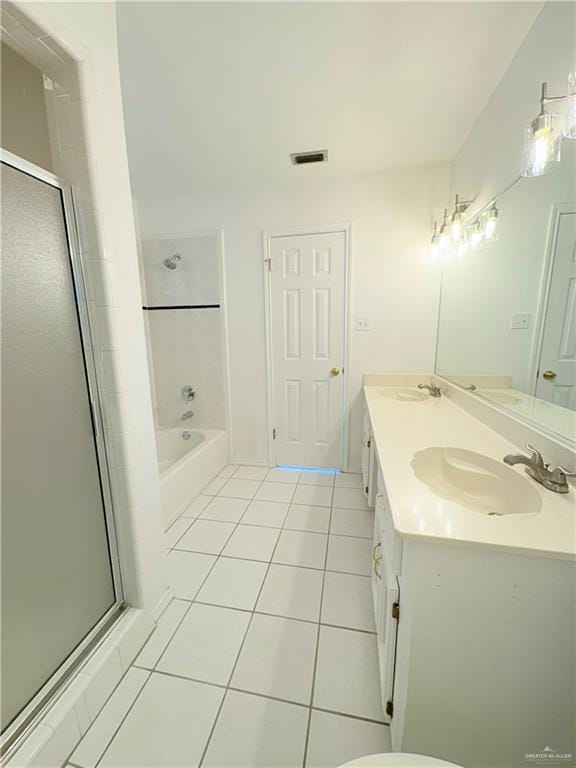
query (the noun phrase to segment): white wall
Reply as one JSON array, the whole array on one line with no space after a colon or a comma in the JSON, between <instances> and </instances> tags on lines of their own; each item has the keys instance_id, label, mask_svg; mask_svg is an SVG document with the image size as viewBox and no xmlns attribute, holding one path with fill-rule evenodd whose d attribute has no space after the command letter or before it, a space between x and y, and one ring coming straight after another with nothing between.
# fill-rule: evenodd
<instances>
[{"instance_id":1,"label":"white wall","mask_svg":"<svg viewBox=\"0 0 576 768\"><path fill-rule=\"evenodd\" d=\"M541 82L548 81L550 95L566 94L568 74L575 64L576 54L576 3L549 0L542 10L463 145L453 160L451 179L451 196L458 192L462 199L475 199L475 204L471 210L480 208L504 190L520 173L525 128L538 112Z\"/></svg>"},{"instance_id":2,"label":"white wall","mask_svg":"<svg viewBox=\"0 0 576 768\"><path fill-rule=\"evenodd\" d=\"M164 307L146 310L145 324L148 337L149 363L156 424L161 428L199 428L226 429L226 411L222 311L216 306L221 303L220 288L221 240L220 233L213 232L194 235L174 235L162 237L146 238L141 241L140 260L144 302L147 307ZM191 385L197 392L195 400L187 404L182 398L181 390L184 385ZM169 270L163 262L175 254L181 255L175 270ZM183 424L181 417L184 412L192 410L194 415ZM171 310L165 307L183 306L197 307ZM199 308L206 305L217 305L210 308Z\"/></svg>"},{"instance_id":3,"label":"white wall","mask_svg":"<svg viewBox=\"0 0 576 768\"><path fill-rule=\"evenodd\" d=\"M51 77L53 88L51 144L58 148L54 171L72 185L76 202L80 244L86 275L89 314L94 328L94 345L109 458L125 600L152 613L166 595L163 531L156 456L142 316L135 233L126 152L118 65L115 3L64 3L56 2L2 4L2 22L11 31L2 33L18 50Z\"/></svg>"},{"instance_id":4,"label":"white wall","mask_svg":"<svg viewBox=\"0 0 576 768\"><path fill-rule=\"evenodd\" d=\"M351 352L351 401L350 466L358 469L360 462L361 383L365 371L428 371L433 370L440 269L430 262L428 251L432 214L445 204L448 185L448 167L439 166L384 173L367 174L331 180L299 182L262 188L226 189L192 197L147 199L136 201L141 235L218 228L224 229L230 358L233 461L267 463L266 363L264 309L264 278L261 230L284 226L352 222L352 313L372 316L371 332L353 332Z\"/></svg>"},{"instance_id":5,"label":"white wall","mask_svg":"<svg viewBox=\"0 0 576 768\"><path fill-rule=\"evenodd\" d=\"M576 171L573 147L565 142L561 167L541 178L521 180L500 199L499 240L446 265L442 296L439 350L440 373L456 374L510 375L515 388L528 391L532 383L530 366L537 325L538 304L546 248L551 203L574 200ZM451 198L458 192L462 199L475 199L471 212L479 209L505 190L520 175L525 129L538 112L541 81L547 81L552 95L566 94L568 73L576 63L576 4L564 2L547 2L452 163ZM510 330L511 312L531 313L530 327L525 330Z\"/></svg>"},{"instance_id":6,"label":"white wall","mask_svg":"<svg viewBox=\"0 0 576 768\"><path fill-rule=\"evenodd\" d=\"M2 42L0 71L1 79L1 126L2 148L11 152L47 170L52 170L52 163L42 73L28 61L9 46Z\"/></svg>"}]
</instances>

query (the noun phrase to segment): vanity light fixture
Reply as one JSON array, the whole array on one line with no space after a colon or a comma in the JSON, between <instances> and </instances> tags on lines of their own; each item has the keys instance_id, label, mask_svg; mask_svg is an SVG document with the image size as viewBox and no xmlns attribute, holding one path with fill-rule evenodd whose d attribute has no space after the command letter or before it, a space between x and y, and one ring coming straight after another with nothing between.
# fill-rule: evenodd
<instances>
[{"instance_id":1,"label":"vanity light fixture","mask_svg":"<svg viewBox=\"0 0 576 768\"><path fill-rule=\"evenodd\" d=\"M445 207L443 221L438 234L440 248L443 250L447 247L450 237L448 211Z\"/></svg>"},{"instance_id":2,"label":"vanity light fixture","mask_svg":"<svg viewBox=\"0 0 576 768\"><path fill-rule=\"evenodd\" d=\"M496 202L494 201L489 209L485 213L483 217L483 237L486 241L490 241L494 240L498 221L499 212L496 206Z\"/></svg>"},{"instance_id":3,"label":"vanity light fixture","mask_svg":"<svg viewBox=\"0 0 576 768\"><path fill-rule=\"evenodd\" d=\"M484 228L482 222L478 219L471 225L470 236L470 248L474 249L479 246L484 238Z\"/></svg>"},{"instance_id":4,"label":"vanity light fixture","mask_svg":"<svg viewBox=\"0 0 576 768\"><path fill-rule=\"evenodd\" d=\"M563 115L563 137L570 139L576 139L576 68L569 74L568 81L568 91L566 99L566 103Z\"/></svg>"},{"instance_id":5,"label":"vanity light fixture","mask_svg":"<svg viewBox=\"0 0 576 768\"><path fill-rule=\"evenodd\" d=\"M566 100L567 96L558 96L552 97L547 95L547 83L543 82L541 87L540 112L530 123L526 131L522 175L526 177L532 177L544 174L555 164L560 163L561 136L559 114L555 112L547 112L546 107L547 103Z\"/></svg>"},{"instance_id":6,"label":"vanity light fixture","mask_svg":"<svg viewBox=\"0 0 576 768\"><path fill-rule=\"evenodd\" d=\"M434 261L439 257L441 250L437 222L434 222L433 231L430 243L430 255Z\"/></svg>"},{"instance_id":7,"label":"vanity light fixture","mask_svg":"<svg viewBox=\"0 0 576 768\"><path fill-rule=\"evenodd\" d=\"M450 237L453 243L458 245L465 236L465 227L463 218L463 214L470 205L472 201L460 201L457 193L455 199L455 207L451 218L450 229Z\"/></svg>"}]
</instances>

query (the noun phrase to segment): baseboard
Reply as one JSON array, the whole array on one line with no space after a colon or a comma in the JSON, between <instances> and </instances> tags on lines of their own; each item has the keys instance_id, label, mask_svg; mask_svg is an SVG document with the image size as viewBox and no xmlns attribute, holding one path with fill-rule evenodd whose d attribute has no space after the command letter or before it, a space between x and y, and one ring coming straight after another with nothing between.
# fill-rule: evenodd
<instances>
[{"instance_id":1,"label":"baseboard","mask_svg":"<svg viewBox=\"0 0 576 768\"><path fill-rule=\"evenodd\" d=\"M129 607L120 616L99 644L61 690L54 696L22 739L5 765L9 768L23 768L42 765L63 765L96 718L126 673L154 628L150 614L143 610Z\"/></svg>"},{"instance_id":2,"label":"baseboard","mask_svg":"<svg viewBox=\"0 0 576 768\"><path fill-rule=\"evenodd\" d=\"M271 465L266 461L256 461L252 459L237 457L233 457L230 462L231 464L238 465L251 466L271 468Z\"/></svg>"},{"instance_id":3,"label":"baseboard","mask_svg":"<svg viewBox=\"0 0 576 768\"><path fill-rule=\"evenodd\" d=\"M174 593L172 587L167 587L163 595L160 599L155 607L152 611L152 615L154 622L158 621L160 617L174 598Z\"/></svg>"}]
</instances>

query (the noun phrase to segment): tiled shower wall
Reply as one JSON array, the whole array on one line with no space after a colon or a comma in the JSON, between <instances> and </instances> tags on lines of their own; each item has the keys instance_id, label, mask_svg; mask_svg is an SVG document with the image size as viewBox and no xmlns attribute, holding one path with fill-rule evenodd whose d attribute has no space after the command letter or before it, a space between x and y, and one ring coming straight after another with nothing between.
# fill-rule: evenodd
<instances>
[{"instance_id":1,"label":"tiled shower wall","mask_svg":"<svg viewBox=\"0 0 576 768\"><path fill-rule=\"evenodd\" d=\"M141 244L141 266L145 307L144 311L148 337L149 363L156 423L159 429L175 427L222 429L226 427L224 372L224 361L220 287L220 233L204 234L144 239ZM191 385L197 392L196 399L188 404L182 399L181 390L184 385ZM170 270L164 264L164 260L176 254L180 256L176 269ZM191 409L195 415L183 423L181 414Z\"/></svg>"}]
</instances>

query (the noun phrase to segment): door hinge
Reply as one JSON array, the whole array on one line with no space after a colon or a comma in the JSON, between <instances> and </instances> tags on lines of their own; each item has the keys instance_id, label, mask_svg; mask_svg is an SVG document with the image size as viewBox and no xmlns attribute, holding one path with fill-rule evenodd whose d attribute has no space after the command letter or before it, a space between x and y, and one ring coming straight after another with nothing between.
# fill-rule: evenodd
<instances>
[{"instance_id":1,"label":"door hinge","mask_svg":"<svg viewBox=\"0 0 576 768\"><path fill-rule=\"evenodd\" d=\"M371 438L368 438L368 440L366 446L368 448L372 447L371 446Z\"/></svg>"},{"instance_id":2,"label":"door hinge","mask_svg":"<svg viewBox=\"0 0 576 768\"><path fill-rule=\"evenodd\" d=\"M393 602L392 607L392 618L396 620L399 620L400 616L400 607L399 602Z\"/></svg>"},{"instance_id":3,"label":"door hinge","mask_svg":"<svg viewBox=\"0 0 576 768\"><path fill-rule=\"evenodd\" d=\"M276 439L276 428L273 428L272 432L273 436L273 439Z\"/></svg>"},{"instance_id":4,"label":"door hinge","mask_svg":"<svg viewBox=\"0 0 576 768\"><path fill-rule=\"evenodd\" d=\"M365 492L367 496L369 493L369 486L365 486Z\"/></svg>"},{"instance_id":5,"label":"door hinge","mask_svg":"<svg viewBox=\"0 0 576 768\"><path fill-rule=\"evenodd\" d=\"M386 703L385 711L387 716L391 718L393 717L394 708L393 701L389 699Z\"/></svg>"},{"instance_id":6,"label":"door hinge","mask_svg":"<svg viewBox=\"0 0 576 768\"><path fill-rule=\"evenodd\" d=\"M268 271L271 271L271 258L268 258L264 260L267 267Z\"/></svg>"}]
</instances>

